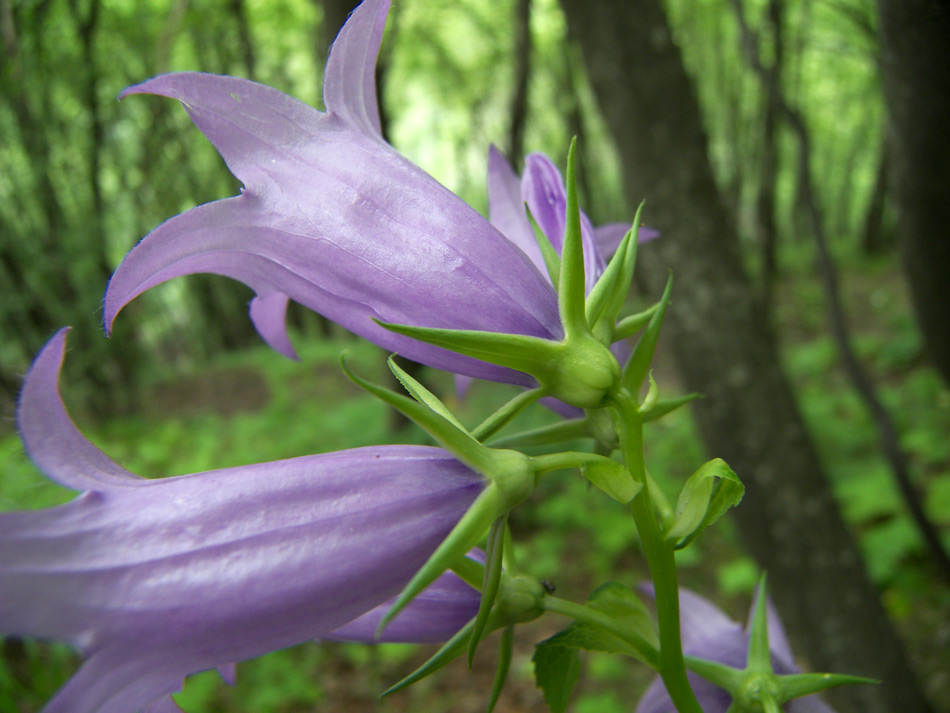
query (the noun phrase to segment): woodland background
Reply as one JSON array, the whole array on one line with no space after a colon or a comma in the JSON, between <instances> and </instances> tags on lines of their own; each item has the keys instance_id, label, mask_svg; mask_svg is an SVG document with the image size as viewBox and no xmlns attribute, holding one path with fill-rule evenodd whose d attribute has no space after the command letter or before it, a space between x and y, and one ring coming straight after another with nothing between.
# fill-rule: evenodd
<instances>
[{"instance_id":1,"label":"woodland background","mask_svg":"<svg viewBox=\"0 0 950 713\"><path fill-rule=\"evenodd\" d=\"M395 147L484 212L487 147L494 142L516 163L525 152L544 151L562 164L571 135L579 136L582 202L595 223L631 219L634 205L646 198L646 221L664 236L643 249L634 302L647 304L672 267L677 285L656 368L666 394L697 390L707 397L652 429L648 457L652 470L672 492L706 453L726 458L748 485L748 497L728 522L682 555L684 581L742 618L759 567L767 568L774 596L805 666L880 677L885 684L828 697L842 711L950 711L950 343L950 246L945 227L950 215L950 3L921 0L482 0L399 0L392 11L377 75L386 132ZM344 385L334 361L344 347L379 375L383 356L301 309L290 311L302 363L289 363L261 346L246 315L249 291L225 279L201 275L167 284L135 301L118 319L114 340L100 330L101 298L109 275L126 251L161 221L196 204L235 194L240 186L176 103L151 96L115 101L121 89L164 71L195 70L239 75L269 84L318 107L325 50L354 3L335 0L0 0L0 508L41 507L70 498L33 471L14 433L13 414L21 376L55 328L73 325L63 391L78 422L106 451L144 475L159 477L393 439L422 442L423 436L391 420L378 404ZM278 653L242 667L237 689L225 688L209 674L191 682L180 700L192 710L481 710L490 655L468 677L462 664L409 693L376 703L374 696L426 654L421 649L326 644ZM559 485L515 520L525 567L579 598L605 577L634 582L645 575L627 519L574 485ZM0 664L0 712L36 711L77 664L65 648L6 639ZM649 677L620 662L591 655L574 702L574 711L626 711ZM513 678L498 710L544 710L530 679L531 644L548 633L543 623L521 635ZM472 420L504 398L504 388L480 384L459 408ZM425 377L450 392L445 374Z\"/></svg>"}]
</instances>

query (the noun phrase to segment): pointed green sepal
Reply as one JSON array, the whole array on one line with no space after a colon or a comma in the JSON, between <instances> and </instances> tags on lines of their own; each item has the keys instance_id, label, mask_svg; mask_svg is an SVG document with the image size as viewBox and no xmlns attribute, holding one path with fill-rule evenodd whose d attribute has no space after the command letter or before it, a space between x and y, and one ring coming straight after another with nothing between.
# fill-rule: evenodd
<instances>
[{"instance_id":1,"label":"pointed green sepal","mask_svg":"<svg viewBox=\"0 0 950 713\"><path fill-rule=\"evenodd\" d=\"M474 618L464 626L430 658L412 673L381 693L379 697L383 698L402 690L434 673L458 657L464 652L467 641L471 634L474 623Z\"/></svg>"},{"instance_id":2,"label":"pointed green sepal","mask_svg":"<svg viewBox=\"0 0 950 713\"><path fill-rule=\"evenodd\" d=\"M458 459L478 472L488 475L492 465L493 456L491 450L476 440L458 424L457 420L450 421L424 404L363 379L350 370L342 356L340 362L344 372L349 379L402 413L418 425Z\"/></svg>"},{"instance_id":3,"label":"pointed green sepal","mask_svg":"<svg viewBox=\"0 0 950 713\"><path fill-rule=\"evenodd\" d=\"M745 672L721 663L687 655L683 657L687 668L712 683L730 692L738 690L742 684L745 676Z\"/></svg>"},{"instance_id":4,"label":"pointed green sepal","mask_svg":"<svg viewBox=\"0 0 950 713\"><path fill-rule=\"evenodd\" d=\"M586 318L585 299L585 271L582 236L575 170L576 136L571 141L568 157L565 180L566 186L566 202L565 231L561 253L561 261L558 285L558 302L561 321L568 338L575 335L590 334L590 328Z\"/></svg>"},{"instance_id":5,"label":"pointed green sepal","mask_svg":"<svg viewBox=\"0 0 950 713\"><path fill-rule=\"evenodd\" d=\"M666 533L666 539L676 542L675 549L680 549L688 545L700 532L720 518L727 510L740 502L744 493L744 487L736 475L722 459L714 459L701 466L685 483L678 499L673 524Z\"/></svg>"},{"instance_id":6,"label":"pointed green sepal","mask_svg":"<svg viewBox=\"0 0 950 713\"><path fill-rule=\"evenodd\" d=\"M499 650L496 669L488 704L486 709L486 713L492 713L505 683L509 672L513 649L514 626L507 626L502 631L499 644Z\"/></svg>"},{"instance_id":7,"label":"pointed green sepal","mask_svg":"<svg viewBox=\"0 0 950 713\"><path fill-rule=\"evenodd\" d=\"M468 431L442 401L417 380L397 364L394 358L390 356L387 361L389 368L406 390L414 399L445 419L462 432Z\"/></svg>"},{"instance_id":8,"label":"pointed green sepal","mask_svg":"<svg viewBox=\"0 0 950 713\"><path fill-rule=\"evenodd\" d=\"M561 267L561 259L558 253L544 232L539 227L534 219L529 213L534 234L547 271L555 290L558 290Z\"/></svg>"},{"instance_id":9,"label":"pointed green sepal","mask_svg":"<svg viewBox=\"0 0 950 713\"><path fill-rule=\"evenodd\" d=\"M856 685L860 684L877 685L881 682L876 679L852 675L825 673L786 674L778 677L779 699L782 703L831 688L843 685Z\"/></svg>"},{"instance_id":10,"label":"pointed green sepal","mask_svg":"<svg viewBox=\"0 0 950 713\"><path fill-rule=\"evenodd\" d=\"M557 352L562 344L549 340L522 335L465 330L441 329L376 321L380 326L390 331L480 360L533 375L537 378L539 369L543 371L544 366L557 358Z\"/></svg>"},{"instance_id":11,"label":"pointed green sepal","mask_svg":"<svg viewBox=\"0 0 950 713\"><path fill-rule=\"evenodd\" d=\"M633 275L636 258L640 220L643 207L642 201L638 208L631 228L625 235L618 249L588 296L585 307L587 320L595 333L599 333L602 324L613 328L627 295Z\"/></svg>"},{"instance_id":12,"label":"pointed green sepal","mask_svg":"<svg viewBox=\"0 0 950 713\"><path fill-rule=\"evenodd\" d=\"M628 338L647 325L650 321L658 308L658 305L654 305L649 308L640 312L625 317L616 324L613 330L613 341L617 341Z\"/></svg>"},{"instance_id":13,"label":"pointed green sepal","mask_svg":"<svg viewBox=\"0 0 950 713\"><path fill-rule=\"evenodd\" d=\"M760 577L753 606L753 610L749 635L749 646L747 651L746 670L764 673L773 673L770 651L767 612L767 577L764 571Z\"/></svg>"},{"instance_id":14,"label":"pointed green sepal","mask_svg":"<svg viewBox=\"0 0 950 713\"><path fill-rule=\"evenodd\" d=\"M507 513L494 521L490 526L486 548L486 561L482 585L480 602L468 648L468 667L471 669L477 645L483 637L489 617L499 589L502 571L503 553L507 519Z\"/></svg>"},{"instance_id":15,"label":"pointed green sepal","mask_svg":"<svg viewBox=\"0 0 950 713\"><path fill-rule=\"evenodd\" d=\"M703 394L694 393L670 399L658 400L652 408L646 411L641 411L641 417L644 423L658 419L675 410L699 398L703 398Z\"/></svg>"},{"instance_id":16,"label":"pointed green sepal","mask_svg":"<svg viewBox=\"0 0 950 713\"><path fill-rule=\"evenodd\" d=\"M583 417L556 422L552 424L534 429L501 437L491 441L492 447L516 448L551 445L588 437L586 421Z\"/></svg>"},{"instance_id":17,"label":"pointed green sepal","mask_svg":"<svg viewBox=\"0 0 950 713\"><path fill-rule=\"evenodd\" d=\"M476 545L492 522L509 510L507 499L498 487L492 482L479 496L470 508L426 562L416 573L381 620L377 628L377 635L381 634L390 621L414 598Z\"/></svg>"},{"instance_id":18,"label":"pointed green sepal","mask_svg":"<svg viewBox=\"0 0 950 713\"><path fill-rule=\"evenodd\" d=\"M472 436L478 440L483 441L489 438L508 423L525 408L539 399L545 393L540 388L522 392L510 400L499 409L483 421L479 426L472 430Z\"/></svg>"},{"instance_id":19,"label":"pointed green sepal","mask_svg":"<svg viewBox=\"0 0 950 713\"><path fill-rule=\"evenodd\" d=\"M634 394L638 393L641 385L646 377L654 354L660 330L670 298L673 277L671 273L662 297L651 319L623 370L623 383Z\"/></svg>"}]
</instances>

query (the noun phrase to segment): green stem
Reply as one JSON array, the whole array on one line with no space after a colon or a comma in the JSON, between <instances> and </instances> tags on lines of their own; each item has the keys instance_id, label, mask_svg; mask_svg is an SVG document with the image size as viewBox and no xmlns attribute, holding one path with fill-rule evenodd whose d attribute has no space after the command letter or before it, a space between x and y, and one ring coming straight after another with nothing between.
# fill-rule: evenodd
<instances>
[{"instance_id":1,"label":"green stem","mask_svg":"<svg viewBox=\"0 0 950 713\"><path fill-rule=\"evenodd\" d=\"M649 568L655 591L660 645L660 660L659 673L671 698L679 713L702 713L702 709L697 701L687 678L681 643L678 586L673 543L665 540L655 514L649 487L643 487L631 503L631 509ZM617 418L618 436L625 464L636 480L646 486L647 480L642 443L642 422L635 397L624 388L612 395Z\"/></svg>"},{"instance_id":2,"label":"green stem","mask_svg":"<svg viewBox=\"0 0 950 713\"><path fill-rule=\"evenodd\" d=\"M648 641L623 626L619 626L617 621L611 617L588 606L549 595L542 597L541 604L544 610L552 613L556 613L591 625L599 629L607 631L637 651L643 661L655 670L659 670L660 664L660 652Z\"/></svg>"}]
</instances>

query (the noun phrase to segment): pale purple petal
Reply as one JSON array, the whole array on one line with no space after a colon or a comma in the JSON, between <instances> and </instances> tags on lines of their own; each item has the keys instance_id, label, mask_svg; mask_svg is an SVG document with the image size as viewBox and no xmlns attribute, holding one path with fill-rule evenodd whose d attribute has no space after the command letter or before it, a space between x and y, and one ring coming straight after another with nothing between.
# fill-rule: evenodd
<instances>
[{"instance_id":1,"label":"pale purple petal","mask_svg":"<svg viewBox=\"0 0 950 713\"><path fill-rule=\"evenodd\" d=\"M157 480L137 479L138 488L109 480L114 466L103 454L85 459L88 468L105 467L105 475L86 474L95 488L66 505L46 510L0 513L0 633L63 640L80 647L90 658L50 704L46 713L133 713L179 688L183 677L325 635L397 594L483 490L484 480L439 449L413 446L381 446L232 468ZM51 420L43 439L30 450L41 464L58 461L45 453L59 450L59 440L91 450L63 411L55 386L63 345L60 333L42 353L27 376L24 403L29 414L37 381L47 386Z\"/></svg>"},{"instance_id":2,"label":"pale purple petal","mask_svg":"<svg viewBox=\"0 0 950 713\"><path fill-rule=\"evenodd\" d=\"M521 181L506 159L495 147L491 145L489 152L487 186L490 222L495 227L526 254L542 275L549 279L546 266L533 229L527 215L522 194Z\"/></svg>"},{"instance_id":3,"label":"pale purple petal","mask_svg":"<svg viewBox=\"0 0 950 713\"><path fill-rule=\"evenodd\" d=\"M419 595L394 619L387 625L380 638L376 640L376 631L383 617L395 601L395 597L336 630L324 638L330 640L364 643L378 643L382 642L427 644L444 643L477 614L480 598L480 594L451 571L442 575Z\"/></svg>"},{"instance_id":4,"label":"pale purple petal","mask_svg":"<svg viewBox=\"0 0 950 713\"><path fill-rule=\"evenodd\" d=\"M603 225L594 228L594 238L602 255L608 259L615 254L624 237L631 227L630 223L611 223ZM657 230L642 225L638 230L638 243L641 244L658 238L660 234Z\"/></svg>"},{"instance_id":5,"label":"pale purple petal","mask_svg":"<svg viewBox=\"0 0 950 713\"><path fill-rule=\"evenodd\" d=\"M61 329L50 341L34 362L26 378L20 396L17 419L26 451L42 471L51 479L73 490L84 490L141 484L138 477L115 463L85 438L78 430L66 412L58 390L58 374L62 364L68 329Z\"/></svg>"},{"instance_id":6,"label":"pale purple petal","mask_svg":"<svg viewBox=\"0 0 950 713\"><path fill-rule=\"evenodd\" d=\"M788 702L785 706L787 713L836 713L834 709L823 701L818 695L810 695Z\"/></svg>"},{"instance_id":7,"label":"pale purple petal","mask_svg":"<svg viewBox=\"0 0 950 713\"><path fill-rule=\"evenodd\" d=\"M525 157L525 168L522 178L522 196L536 222L557 252L561 252L566 222L566 191L561 173L549 158L543 154L533 153ZM588 217L582 211L580 216L586 279L586 291L590 291L605 268L605 263L594 237L594 229Z\"/></svg>"},{"instance_id":8,"label":"pale purple petal","mask_svg":"<svg viewBox=\"0 0 950 713\"><path fill-rule=\"evenodd\" d=\"M529 385L531 378L387 332L371 320L460 329L476 329L556 339L561 337L555 293L528 258L470 207L386 145L357 131L335 115L323 114L275 90L245 80L201 74L176 74L157 77L124 93L152 93L180 99L199 128L210 138L245 187L242 195L192 209L158 227L130 252L113 276L106 295L104 317L108 326L122 306L146 289L177 276L201 272L223 274L247 283L259 296L282 293L389 350L430 365L478 377Z\"/></svg>"},{"instance_id":9,"label":"pale purple petal","mask_svg":"<svg viewBox=\"0 0 950 713\"><path fill-rule=\"evenodd\" d=\"M347 123L356 127L367 136L374 136L382 142L382 137L376 92L375 67L390 4L389 0L365 0L352 13L332 45L325 72L323 89L324 99L328 112L339 116Z\"/></svg>"},{"instance_id":10,"label":"pale purple petal","mask_svg":"<svg viewBox=\"0 0 950 713\"><path fill-rule=\"evenodd\" d=\"M150 705L145 709L144 713L183 713L183 709L175 702L171 695L165 695Z\"/></svg>"},{"instance_id":11,"label":"pale purple petal","mask_svg":"<svg viewBox=\"0 0 950 713\"><path fill-rule=\"evenodd\" d=\"M296 352L288 336L286 322L286 311L289 299L287 295L279 292L273 292L256 296L250 302L249 313L255 328L268 345L276 351L292 359L298 359Z\"/></svg>"}]
</instances>

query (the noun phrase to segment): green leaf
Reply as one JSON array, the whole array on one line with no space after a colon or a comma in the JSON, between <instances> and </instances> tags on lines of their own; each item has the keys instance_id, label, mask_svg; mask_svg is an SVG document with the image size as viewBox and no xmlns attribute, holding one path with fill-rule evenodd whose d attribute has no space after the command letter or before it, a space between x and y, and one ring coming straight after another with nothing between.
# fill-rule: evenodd
<instances>
[{"instance_id":1,"label":"green leaf","mask_svg":"<svg viewBox=\"0 0 950 713\"><path fill-rule=\"evenodd\" d=\"M553 645L546 641L536 645L533 657L536 685L542 692L545 700L552 713L565 713L570 695L579 677L580 663L577 649L569 646Z\"/></svg>"},{"instance_id":2,"label":"green leaf","mask_svg":"<svg viewBox=\"0 0 950 713\"><path fill-rule=\"evenodd\" d=\"M607 582L596 589L589 598L587 604L592 608L605 614L618 622L626 629L637 634L641 638L658 648L659 642L652 617L643 603L634 591L619 582Z\"/></svg>"},{"instance_id":3,"label":"green leaf","mask_svg":"<svg viewBox=\"0 0 950 713\"><path fill-rule=\"evenodd\" d=\"M715 522L729 509L740 502L744 493L744 487L736 475L722 459L715 459L706 463L687 480L678 499L673 525L666 533L667 540L677 540L676 548L681 549L690 543L701 531Z\"/></svg>"},{"instance_id":4,"label":"green leaf","mask_svg":"<svg viewBox=\"0 0 950 713\"><path fill-rule=\"evenodd\" d=\"M623 504L629 503L642 488L642 484L637 482L629 471L622 464L605 457L598 460L593 460L581 466L581 474L590 482L615 500Z\"/></svg>"}]
</instances>

